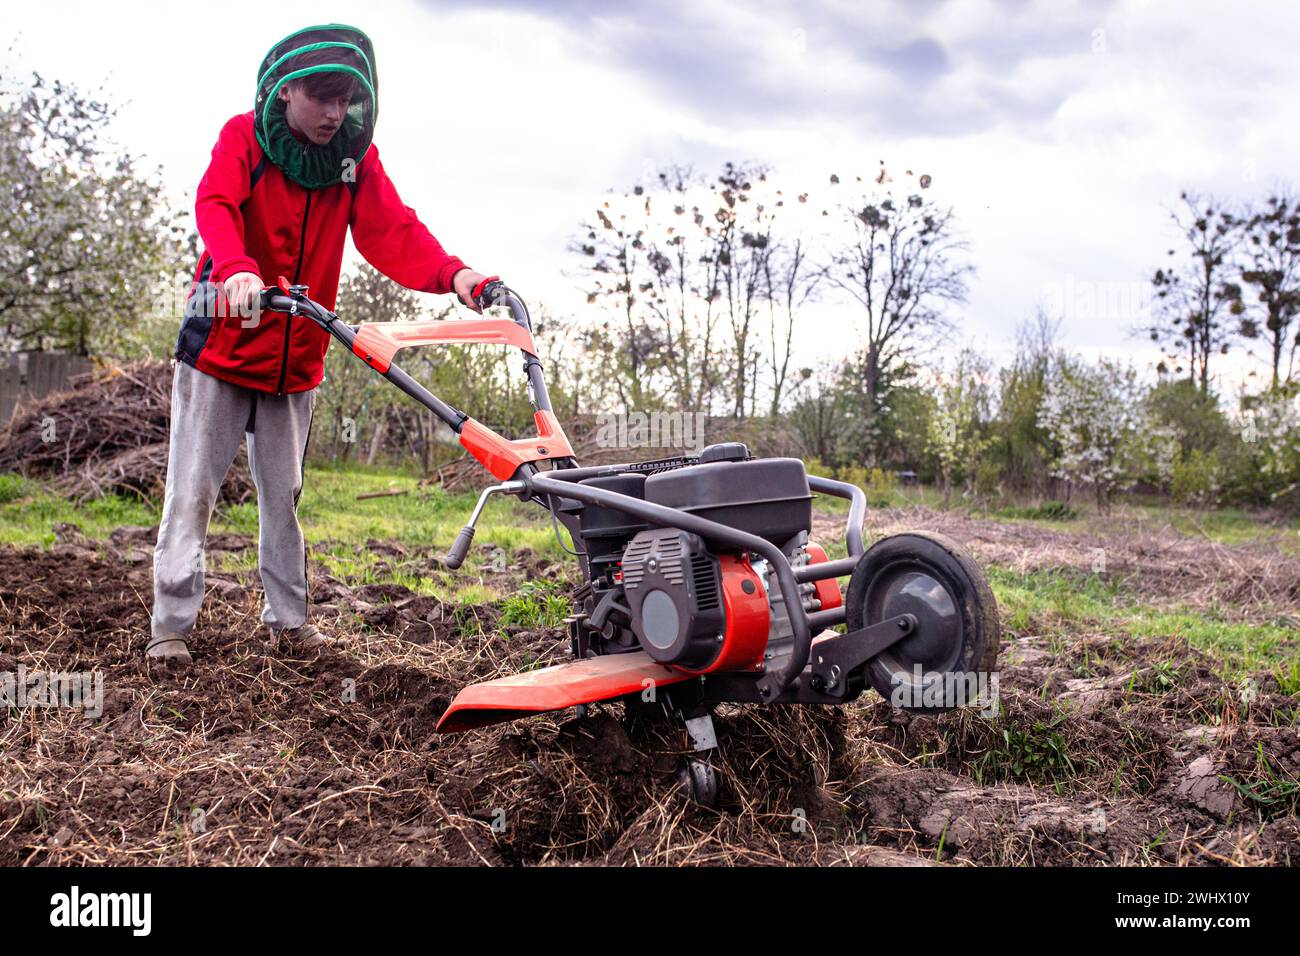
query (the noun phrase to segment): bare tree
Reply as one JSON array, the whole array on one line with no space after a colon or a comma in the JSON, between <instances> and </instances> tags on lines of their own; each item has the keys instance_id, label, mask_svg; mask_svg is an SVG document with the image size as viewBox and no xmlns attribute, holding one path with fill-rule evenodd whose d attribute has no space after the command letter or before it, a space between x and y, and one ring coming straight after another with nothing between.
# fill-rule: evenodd
<instances>
[{"instance_id":1,"label":"bare tree","mask_svg":"<svg viewBox=\"0 0 1300 956\"><path fill-rule=\"evenodd\" d=\"M1246 220L1244 249L1247 260L1241 276L1244 283L1254 287L1262 314L1262 323L1249 313L1241 319L1241 333L1247 338L1264 338L1270 347L1272 388L1292 380L1300 335L1293 331L1300 308L1300 207L1286 189L1266 200L1264 208L1251 214Z\"/></svg>"},{"instance_id":2,"label":"bare tree","mask_svg":"<svg viewBox=\"0 0 1300 956\"><path fill-rule=\"evenodd\" d=\"M366 441L366 463L373 463L384 444L393 392L368 367L334 345L328 350L326 383L321 390L317 418L331 430L329 436L336 458L345 462L353 455L353 446ZM338 311L351 323L395 321L418 318L423 310L417 294L388 279L369 265L361 264L343 277L338 294Z\"/></svg>"},{"instance_id":3,"label":"bare tree","mask_svg":"<svg viewBox=\"0 0 1300 956\"><path fill-rule=\"evenodd\" d=\"M644 380L646 366L662 343L662 338L652 333L645 323L636 292L638 276L644 272L646 255L644 226L625 211L617 211L615 202L607 200L595 211L594 222L584 223L585 236L571 247L590 260L587 266L593 282L587 293L588 304L600 304L610 316L615 333L595 336L592 340L612 368L610 377L624 406L628 408L644 408L648 393Z\"/></svg>"},{"instance_id":4,"label":"bare tree","mask_svg":"<svg viewBox=\"0 0 1300 956\"><path fill-rule=\"evenodd\" d=\"M955 216L950 208L941 208L921 194L931 185L928 175L914 180L909 170L905 183L894 186L883 165L871 185L856 177L858 188L837 207L850 228L848 239L834 246L821 274L832 285L850 294L862 306L862 365L868 414L874 418L880 409L883 381L909 356L931 344L922 337L935 335L951 326L944 312L945 305L965 301L967 277L974 269L958 260L967 245L955 235ZM840 184L839 176L831 175L832 187Z\"/></svg>"},{"instance_id":5,"label":"bare tree","mask_svg":"<svg viewBox=\"0 0 1300 956\"><path fill-rule=\"evenodd\" d=\"M797 312L815 295L820 276L813 266L806 242L799 236L791 241L775 243L764 264L764 277L769 318L768 329L768 368L771 378L770 415L777 416L787 391L794 334ZM801 195L799 201L806 201L806 195Z\"/></svg>"},{"instance_id":6,"label":"bare tree","mask_svg":"<svg viewBox=\"0 0 1300 956\"><path fill-rule=\"evenodd\" d=\"M1242 220L1210 199L1204 201L1185 191L1180 194L1182 205L1170 213L1186 243L1186 258L1156 272L1152 281L1156 291L1152 320L1146 330L1153 342L1160 343L1171 356L1186 355L1188 378L1197 383L1203 395L1208 393L1210 357L1226 353L1236 331L1229 318L1243 314L1241 285L1233 281L1233 256L1242 239ZM1179 249L1169 249L1169 257L1179 256Z\"/></svg>"},{"instance_id":7,"label":"bare tree","mask_svg":"<svg viewBox=\"0 0 1300 956\"><path fill-rule=\"evenodd\" d=\"M764 168L726 163L717 181L720 204L713 216L718 226L718 241L715 253L724 307L729 321L732 350L732 414L738 418L745 417L747 400L752 406L755 399L758 356L755 324L768 291L764 283L773 242L773 216L770 208L753 194L754 180L766 182L767 174Z\"/></svg>"},{"instance_id":8,"label":"bare tree","mask_svg":"<svg viewBox=\"0 0 1300 956\"><path fill-rule=\"evenodd\" d=\"M648 258L649 276L639 288L644 292L646 305L665 333L664 357L671 371L676 404L683 409L708 409L720 384L713 347L718 336L719 260L716 250L719 241L698 203L697 191L705 184L689 167L674 166L658 174L659 200L670 213L650 237ZM644 211L648 217L652 215L654 198L646 197Z\"/></svg>"}]
</instances>

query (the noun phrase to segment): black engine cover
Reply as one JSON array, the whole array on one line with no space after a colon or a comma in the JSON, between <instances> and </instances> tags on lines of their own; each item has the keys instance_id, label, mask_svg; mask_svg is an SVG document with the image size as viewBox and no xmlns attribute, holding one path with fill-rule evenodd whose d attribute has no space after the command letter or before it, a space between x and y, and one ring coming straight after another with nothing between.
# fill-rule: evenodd
<instances>
[{"instance_id":1,"label":"black engine cover","mask_svg":"<svg viewBox=\"0 0 1300 956\"><path fill-rule=\"evenodd\" d=\"M726 460L711 461L650 476L644 484L644 496L647 501L679 509L758 536L780 547L786 545L794 536L811 528L811 495L803 462L794 458L768 458L744 461Z\"/></svg>"},{"instance_id":2,"label":"black engine cover","mask_svg":"<svg viewBox=\"0 0 1300 956\"><path fill-rule=\"evenodd\" d=\"M659 529L639 532L628 545L622 557L623 586L632 613L635 632L648 655L660 663L675 663L690 667L704 667L720 652L726 614L721 600L721 578L718 562L697 535L674 529Z\"/></svg>"}]
</instances>

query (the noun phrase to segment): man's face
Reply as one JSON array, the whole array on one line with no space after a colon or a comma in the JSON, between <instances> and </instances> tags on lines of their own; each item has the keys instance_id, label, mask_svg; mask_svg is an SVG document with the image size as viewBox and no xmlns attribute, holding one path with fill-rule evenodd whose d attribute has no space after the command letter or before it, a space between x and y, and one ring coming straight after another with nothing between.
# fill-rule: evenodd
<instances>
[{"instance_id":1,"label":"man's face","mask_svg":"<svg viewBox=\"0 0 1300 956\"><path fill-rule=\"evenodd\" d=\"M303 135L317 145L325 145L331 140L341 126L350 104L350 96L343 96L319 99L310 95L302 84L294 82L281 88L279 97L286 102L286 118L291 128Z\"/></svg>"}]
</instances>

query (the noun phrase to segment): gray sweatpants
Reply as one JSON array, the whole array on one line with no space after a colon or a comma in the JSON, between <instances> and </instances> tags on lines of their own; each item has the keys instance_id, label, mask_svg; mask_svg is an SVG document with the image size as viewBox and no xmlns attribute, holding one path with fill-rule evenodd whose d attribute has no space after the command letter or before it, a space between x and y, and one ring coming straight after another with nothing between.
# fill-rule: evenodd
<instances>
[{"instance_id":1,"label":"gray sweatpants","mask_svg":"<svg viewBox=\"0 0 1300 956\"><path fill-rule=\"evenodd\" d=\"M176 360L172 394L170 444L165 496L154 560L153 636L188 634L194 626L204 595L204 545L211 515L221 485L247 432L249 466L257 493L259 513L259 567L265 595L262 622L273 628L292 628L304 623L307 615L306 549L296 510L302 486L304 458L310 432L315 390L278 396L222 381Z\"/></svg>"}]
</instances>

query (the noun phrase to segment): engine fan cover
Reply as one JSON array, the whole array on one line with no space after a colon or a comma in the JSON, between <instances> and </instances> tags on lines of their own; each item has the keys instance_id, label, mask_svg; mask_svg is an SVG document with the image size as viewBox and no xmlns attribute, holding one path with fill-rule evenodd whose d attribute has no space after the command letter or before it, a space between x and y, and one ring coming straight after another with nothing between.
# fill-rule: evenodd
<instances>
[{"instance_id":1,"label":"engine fan cover","mask_svg":"<svg viewBox=\"0 0 1300 956\"><path fill-rule=\"evenodd\" d=\"M622 561L622 582L633 619L633 628L643 649L653 660L693 673L751 668L761 663L769 632L769 608L762 582L746 560L730 555L717 556L709 551L699 536L676 529L658 529L639 532L625 550Z\"/></svg>"}]
</instances>

